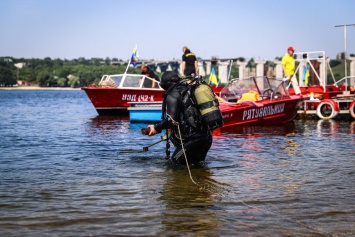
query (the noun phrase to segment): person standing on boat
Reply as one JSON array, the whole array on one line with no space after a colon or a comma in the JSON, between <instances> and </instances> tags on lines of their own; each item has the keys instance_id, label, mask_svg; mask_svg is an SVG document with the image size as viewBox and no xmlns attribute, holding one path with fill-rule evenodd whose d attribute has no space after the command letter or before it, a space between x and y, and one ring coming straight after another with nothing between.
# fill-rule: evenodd
<instances>
[{"instance_id":1,"label":"person standing on boat","mask_svg":"<svg viewBox=\"0 0 355 237\"><path fill-rule=\"evenodd\" d=\"M289 48L288 46L287 53L283 56L282 61L282 63L284 76L285 80L287 77L287 80L292 82L292 85L295 91L295 94L300 94L300 90L298 84L297 79L294 75L295 71L295 60L293 56L295 50L294 49L291 45Z\"/></svg>"},{"instance_id":2,"label":"person standing on boat","mask_svg":"<svg viewBox=\"0 0 355 237\"><path fill-rule=\"evenodd\" d=\"M291 45L289 48L288 46L287 53L283 56L282 60L282 64L283 68L284 78L287 78L289 81L294 74L295 70L295 60L293 56L294 52L294 49Z\"/></svg>"},{"instance_id":3,"label":"person standing on boat","mask_svg":"<svg viewBox=\"0 0 355 237\"><path fill-rule=\"evenodd\" d=\"M196 76L198 76L198 63L195 54L193 54L187 46L184 46L182 49L183 53L182 58L181 77L184 78L185 76L189 76L193 74Z\"/></svg>"},{"instance_id":4,"label":"person standing on boat","mask_svg":"<svg viewBox=\"0 0 355 237\"><path fill-rule=\"evenodd\" d=\"M149 77L158 81L160 81L159 78L147 65L143 64L141 66L141 74L145 75L145 76ZM153 80L145 79L143 83L143 88L158 88L158 86L157 82ZM142 78L139 82L139 86L141 83Z\"/></svg>"},{"instance_id":5,"label":"person standing on boat","mask_svg":"<svg viewBox=\"0 0 355 237\"><path fill-rule=\"evenodd\" d=\"M187 82L179 77L174 71L167 71L163 74L160 86L166 91L165 94L162 108L163 112L163 120L155 125L149 125L147 129L149 132L148 136L152 136L158 133L161 133L163 129L170 129L171 131L169 138L176 148L171 158L172 162L175 164L186 164L186 158L189 164L197 164L202 161L204 161L209 150L212 144L212 133L208 126L202 122L202 119L198 113L191 110L191 107L186 107L186 103L183 102L183 95L188 86Z\"/></svg>"}]
</instances>

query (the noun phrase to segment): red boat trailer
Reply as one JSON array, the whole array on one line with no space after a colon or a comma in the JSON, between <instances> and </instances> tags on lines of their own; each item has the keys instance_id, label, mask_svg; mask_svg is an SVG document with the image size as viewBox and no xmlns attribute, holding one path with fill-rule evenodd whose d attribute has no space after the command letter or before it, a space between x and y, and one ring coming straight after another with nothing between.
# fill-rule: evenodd
<instances>
[{"instance_id":1,"label":"red boat trailer","mask_svg":"<svg viewBox=\"0 0 355 237\"><path fill-rule=\"evenodd\" d=\"M305 52L295 53L296 59L298 66L296 69L295 74L299 71L301 71L300 75L306 75L306 70L305 65L309 64L309 69L317 80L313 80L314 85L305 85L304 80L299 80L300 85L299 88L304 98L303 102L297 112L301 117L311 118L328 119L338 118L341 115L347 115L355 119L355 78L350 76L345 77L338 81L336 81L330 67L329 62L323 51L317 51L315 52ZM331 85L327 85L327 73L330 72L334 83ZM295 94L294 88L289 88L291 84L288 85L290 96ZM314 61L318 62L319 69L317 70L313 65Z\"/></svg>"}]
</instances>

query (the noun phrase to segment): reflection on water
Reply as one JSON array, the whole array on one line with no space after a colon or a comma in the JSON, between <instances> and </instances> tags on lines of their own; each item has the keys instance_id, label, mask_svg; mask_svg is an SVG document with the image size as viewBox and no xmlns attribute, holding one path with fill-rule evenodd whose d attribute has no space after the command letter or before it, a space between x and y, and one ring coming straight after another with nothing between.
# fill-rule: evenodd
<instances>
[{"instance_id":1,"label":"reflection on water","mask_svg":"<svg viewBox=\"0 0 355 237\"><path fill-rule=\"evenodd\" d=\"M212 174L208 168L204 167L191 169L191 171L195 180L199 186L193 184L186 169L168 169L165 176L166 179L162 189L160 200L162 200L165 206L162 214L164 229L163 233L170 233L170 235L186 235L193 230L203 236L212 231L217 229L219 221L215 214L215 197L220 196L223 191L223 186L215 181L211 178Z\"/></svg>"},{"instance_id":2,"label":"reflection on water","mask_svg":"<svg viewBox=\"0 0 355 237\"><path fill-rule=\"evenodd\" d=\"M219 136L222 135L227 134L246 135L255 137L269 135L284 135L286 136L295 132L295 124L292 120L291 122L285 124L281 124L277 126L235 126L222 128L215 130L213 135Z\"/></svg>"},{"instance_id":3,"label":"reflection on water","mask_svg":"<svg viewBox=\"0 0 355 237\"><path fill-rule=\"evenodd\" d=\"M355 121L321 120L304 121L298 120L281 126L241 126L215 130L212 147L203 166L191 168L191 176L199 185L192 183L186 166L174 166L165 160L165 143L160 143L153 146L146 152L121 153L122 150L135 150L159 140L158 136L153 137L143 136L139 130L148 124L130 124L128 117L99 117L83 91L58 91L8 92L0 92L0 108L2 113L0 123L1 144L0 169L0 236L305 236L354 236L355 230L354 188L355 178L354 171Z\"/></svg>"},{"instance_id":4,"label":"reflection on water","mask_svg":"<svg viewBox=\"0 0 355 237\"><path fill-rule=\"evenodd\" d=\"M129 117L124 117L104 116L96 116L96 117L89 119L88 126L87 125L88 132L93 133L93 135L103 133L117 132L121 130L125 131L130 128L129 127Z\"/></svg>"},{"instance_id":5,"label":"reflection on water","mask_svg":"<svg viewBox=\"0 0 355 237\"><path fill-rule=\"evenodd\" d=\"M349 130L350 135L351 134L355 134L355 121L353 121L350 123Z\"/></svg>"},{"instance_id":6,"label":"reflection on water","mask_svg":"<svg viewBox=\"0 0 355 237\"><path fill-rule=\"evenodd\" d=\"M317 133L316 135L320 137L327 137L329 136L335 138L338 136L338 132L340 124L336 121L331 119L327 120L318 120L317 123Z\"/></svg>"}]
</instances>

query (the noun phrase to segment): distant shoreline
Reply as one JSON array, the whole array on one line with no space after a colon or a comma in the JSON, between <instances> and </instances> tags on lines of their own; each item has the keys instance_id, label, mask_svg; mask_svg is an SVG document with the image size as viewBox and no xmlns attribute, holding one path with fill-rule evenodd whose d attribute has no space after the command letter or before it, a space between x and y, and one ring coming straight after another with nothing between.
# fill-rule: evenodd
<instances>
[{"instance_id":1,"label":"distant shoreline","mask_svg":"<svg viewBox=\"0 0 355 237\"><path fill-rule=\"evenodd\" d=\"M81 88L77 88L63 87L48 87L30 86L20 86L18 87L0 87L0 90L81 90Z\"/></svg>"}]
</instances>

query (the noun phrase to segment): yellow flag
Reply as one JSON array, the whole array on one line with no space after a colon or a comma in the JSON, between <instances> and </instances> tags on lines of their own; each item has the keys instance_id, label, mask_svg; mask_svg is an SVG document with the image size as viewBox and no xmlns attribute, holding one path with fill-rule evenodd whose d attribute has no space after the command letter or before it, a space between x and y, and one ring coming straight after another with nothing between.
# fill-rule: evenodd
<instances>
[{"instance_id":1,"label":"yellow flag","mask_svg":"<svg viewBox=\"0 0 355 237\"><path fill-rule=\"evenodd\" d=\"M218 84L218 82L215 70L216 69L212 68L211 73L209 79L211 84L216 85Z\"/></svg>"}]
</instances>

